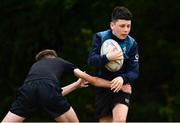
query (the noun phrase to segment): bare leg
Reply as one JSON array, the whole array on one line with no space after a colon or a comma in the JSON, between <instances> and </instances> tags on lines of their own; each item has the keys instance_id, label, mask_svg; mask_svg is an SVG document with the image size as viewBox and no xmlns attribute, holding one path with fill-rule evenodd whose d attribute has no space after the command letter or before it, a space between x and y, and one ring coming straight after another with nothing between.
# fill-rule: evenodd
<instances>
[{"instance_id":1,"label":"bare leg","mask_svg":"<svg viewBox=\"0 0 180 123\"><path fill-rule=\"evenodd\" d=\"M107 116L100 118L99 121L101 123L108 122L112 122L113 121L112 116Z\"/></svg>"},{"instance_id":2,"label":"bare leg","mask_svg":"<svg viewBox=\"0 0 180 123\"><path fill-rule=\"evenodd\" d=\"M3 122L23 122L21 121L25 120L25 118L17 115L9 111L5 117L2 121Z\"/></svg>"},{"instance_id":3,"label":"bare leg","mask_svg":"<svg viewBox=\"0 0 180 123\"><path fill-rule=\"evenodd\" d=\"M122 104L117 104L113 109L113 122L125 123L126 121L127 116L128 112L128 107L126 105Z\"/></svg>"},{"instance_id":4,"label":"bare leg","mask_svg":"<svg viewBox=\"0 0 180 123\"><path fill-rule=\"evenodd\" d=\"M69 110L62 115L61 115L54 119L58 122L79 122L79 121L76 114L73 109L72 106Z\"/></svg>"}]
</instances>

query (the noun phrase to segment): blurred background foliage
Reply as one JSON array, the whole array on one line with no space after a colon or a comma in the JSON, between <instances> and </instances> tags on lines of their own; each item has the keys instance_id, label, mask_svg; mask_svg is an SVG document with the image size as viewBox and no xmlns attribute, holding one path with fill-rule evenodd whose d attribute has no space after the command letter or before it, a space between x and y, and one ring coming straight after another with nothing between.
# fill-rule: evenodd
<instances>
[{"instance_id":1,"label":"blurred background foliage","mask_svg":"<svg viewBox=\"0 0 180 123\"><path fill-rule=\"evenodd\" d=\"M34 62L34 55L41 50L47 48L52 48L56 50L60 56L69 60L76 64L82 69L93 75L93 68L87 65L87 57L91 46L92 36L95 32L108 29L112 10L116 5L125 6L131 10L133 14L131 36L135 38L139 44L140 64L140 78L133 83L133 91L131 104L127 121L165 121L169 122L176 121L180 121L180 69L179 71L180 63L179 33L180 26L179 22L180 0L174 0L169 1L159 0L125 0L116 0L112 1L108 0L0 0L0 50L0 76L0 119L2 119L8 111L14 99L17 89L23 82L30 67ZM77 90L66 97L70 100L69 101L76 111L80 121L98 121L94 116L94 87L90 86L89 88ZM25 121L54 121L45 115L47 114L37 112L30 118ZM77 79L71 75L66 75L61 82L62 86L66 85Z\"/></svg>"}]
</instances>

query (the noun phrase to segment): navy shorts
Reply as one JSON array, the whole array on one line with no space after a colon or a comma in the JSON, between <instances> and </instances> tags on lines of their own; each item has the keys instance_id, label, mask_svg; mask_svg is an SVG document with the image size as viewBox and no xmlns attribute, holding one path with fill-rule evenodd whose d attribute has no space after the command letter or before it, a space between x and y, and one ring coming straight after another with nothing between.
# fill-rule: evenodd
<instances>
[{"instance_id":1,"label":"navy shorts","mask_svg":"<svg viewBox=\"0 0 180 123\"><path fill-rule=\"evenodd\" d=\"M70 105L66 99L66 98L61 95L62 90L55 84L50 80L44 79L38 79L40 80L35 80L26 82L20 87L17 94L16 99L12 105L10 109L11 112L15 114L26 118L30 116L36 111L40 110L48 114L50 117L55 118L63 114L70 109Z\"/></svg>"},{"instance_id":2,"label":"navy shorts","mask_svg":"<svg viewBox=\"0 0 180 123\"><path fill-rule=\"evenodd\" d=\"M96 116L98 119L102 117L112 115L112 111L115 105L119 103L122 104L123 104L129 107L130 101L130 94L126 93L121 91L117 93L112 93L114 92L108 89L104 89L98 88L96 92L95 102L96 112Z\"/></svg>"}]
</instances>

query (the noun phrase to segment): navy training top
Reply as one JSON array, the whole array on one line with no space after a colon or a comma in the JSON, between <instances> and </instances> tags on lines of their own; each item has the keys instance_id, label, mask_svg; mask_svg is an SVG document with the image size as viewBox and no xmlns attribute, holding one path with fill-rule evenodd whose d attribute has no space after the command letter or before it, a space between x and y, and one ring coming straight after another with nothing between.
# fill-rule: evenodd
<instances>
[{"instance_id":1,"label":"navy training top","mask_svg":"<svg viewBox=\"0 0 180 123\"><path fill-rule=\"evenodd\" d=\"M96 73L95 71L96 76L102 77L102 78L110 80L110 81L116 77L121 76L124 80L124 84L126 83L130 83L136 79L138 79L137 78L139 74L139 62L138 47L137 43L132 37L128 35L126 39L122 40L121 40L114 35L112 34L112 30L108 30L96 33L93 37L93 40L91 50L89 54L88 60L88 64L96 68ZM101 56L100 53L101 46L104 41L108 39L112 39L116 41L121 47L123 51L124 59L125 57L124 62L122 67L119 71L115 72L111 72L105 68L105 66L109 61L106 56L106 55Z\"/></svg>"}]
</instances>

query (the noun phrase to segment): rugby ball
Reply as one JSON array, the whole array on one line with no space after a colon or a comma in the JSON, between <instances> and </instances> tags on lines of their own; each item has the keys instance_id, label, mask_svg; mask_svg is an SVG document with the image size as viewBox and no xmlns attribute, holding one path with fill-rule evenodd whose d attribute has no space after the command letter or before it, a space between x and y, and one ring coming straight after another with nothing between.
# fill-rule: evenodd
<instances>
[{"instance_id":1,"label":"rugby ball","mask_svg":"<svg viewBox=\"0 0 180 123\"><path fill-rule=\"evenodd\" d=\"M106 55L110 50L114 48L114 49L120 51L118 52L123 52L120 46L115 40L111 39L108 39L104 41L101 47L101 51L99 52L101 52L101 56L104 55ZM108 62L105 66L108 70L112 72L116 72L116 71L120 70L121 66L122 67L124 60L124 58L120 60L117 60Z\"/></svg>"}]
</instances>

